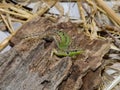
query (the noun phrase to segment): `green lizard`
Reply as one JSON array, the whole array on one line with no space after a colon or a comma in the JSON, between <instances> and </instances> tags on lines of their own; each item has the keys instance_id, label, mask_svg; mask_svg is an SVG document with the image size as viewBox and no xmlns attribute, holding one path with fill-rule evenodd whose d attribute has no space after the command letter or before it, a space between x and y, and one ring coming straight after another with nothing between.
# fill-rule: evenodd
<instances>
[{"instance_id":1,"label":"green lizard","mask_svg":"<svg viewBox=\"0 0 120 90\"><path fill-rule=\"evenodd\" d=\"M71 42L69 35L67 33L60 31L55 32L58 34L61 40L59 42L55 39L57 46L59 50L58 51L54 49L53 52L53 54L58 55L56 56L62 57L71 56L69 57L75 56L79 54L83 53L83 50L70 50L72 51L67 50Z\"/></svg>"},{"instance_id":2,"label":"green lizard","mask_svg":"<svg viewBox=\"0 0 120 90\"><path fill-rule=\"evenodd\" d=\"M55 41L58 49L57 50L55 49L54 48L51 54L51 57L54 53L56 56L62 57L71 56L69 57L75 56L79 54L83 53L83 50L68 50L71 42L71 40L68 34L64 32L57 30L50 31L52 30L45 32L46 33L38 34L32 34L24 37L24 39L36 38L34 37L38 38L43 39L49 39L49 37L53 37L53 38Z\"/></svg>"}]
</instances>

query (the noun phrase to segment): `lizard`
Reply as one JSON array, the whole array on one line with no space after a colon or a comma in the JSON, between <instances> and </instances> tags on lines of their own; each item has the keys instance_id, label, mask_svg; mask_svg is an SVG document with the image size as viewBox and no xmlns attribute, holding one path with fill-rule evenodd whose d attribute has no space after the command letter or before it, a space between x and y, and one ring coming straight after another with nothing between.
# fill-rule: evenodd
<instances>
[{"instance_id":1,"label":"lizard","mask_svg":"<svg viewBox=\"0 0 120 90\"><path fill-rule=\"evenodd\" d=\"M82 53L84 51L82 50L68 50L69 46L71 42L69 35L66 33L61 31L57 31L57 35L59 35L60 39L59 43L56 39L55 39L57 46L59 50L58 51L55 49L54 48L53 54L57 55L55 56L63 57L70 56L71 57Z\"/></svg>"},{"instance_id":2,"label":"lizard","mask_svg":"<svg viewBox=\"0 0 120 90\"><path fill-rule=\"evenodd\" d=\"M57 49L53 49L51 53L51 56L54 54L59 57L64 57L68 56L72 57L80 54L83 53L83 50L69 50L69 48L71 41L70 36L66 33L60 30L49 30L47 31L43 34L30 35L25 37L26 38L32 38L37 37L47 41L49 41L49 38L53 38L53 40L54 40L57 47Z\"/></svg>"}]
</instances>

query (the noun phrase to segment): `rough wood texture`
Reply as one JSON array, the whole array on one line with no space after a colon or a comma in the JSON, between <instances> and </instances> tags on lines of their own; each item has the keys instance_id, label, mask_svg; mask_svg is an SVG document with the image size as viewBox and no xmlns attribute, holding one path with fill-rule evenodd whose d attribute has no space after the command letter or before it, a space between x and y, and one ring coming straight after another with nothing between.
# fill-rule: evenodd
<instances>
[{"instance_id":1,"label":"rough wood texture","mask_svg":"<svg viewBox=\"0 0 120 90\"><path fill-rule=\"evenodd\" d=\"M101 64L105 61L103 61L102 57L108 52L110 44L109 40L98 39L94 40L90 40L90 38L83 33L78 33L79 30L77 30L76 26L70 22L54 24L45 18L38 17L38 18L31 21L25 24L17 33L10 42L15 46L9 51L1 55L0 56L0 90L95 90L99 86L101 79L100 75L101 71ZM46 33L47 30L52 30L54 29L61 29L66 32L71 36L72 42L70 46L70 48L82 48L84 51L84 53L77 56L77 57L73 58L69 57L59 58L54 55L50 57L52 49L56 46L54 42L55 41L49 42L47 42L39 38L22 39L24 36L33 33Z\"/></svg>"}]
</instances>

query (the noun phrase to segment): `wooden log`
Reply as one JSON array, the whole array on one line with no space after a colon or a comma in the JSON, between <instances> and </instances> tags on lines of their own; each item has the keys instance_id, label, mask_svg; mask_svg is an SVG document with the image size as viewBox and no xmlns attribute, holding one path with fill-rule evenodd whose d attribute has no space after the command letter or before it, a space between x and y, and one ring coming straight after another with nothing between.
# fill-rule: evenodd
<instances>
[{"instance_id":1,"label":"wooden log","mask_svg":"<svg viewBox=\"0 0 120 90\"><path fill-rule=\"evenodd\" d=\"M75 25L70 22L54 24L47 19L46 18L38 17L27 23L20 29L12 39L11 42L14 47L9 51L1 55L0 56L0 90L58 90L56 89L63 90L93 90L94 88L98 88L99 85L101 81L100 73L101 71L101 65L103 62L103 57L109 50L110 45L110 41L106 39L106 40L101 39L91 40L90 40L89 36L87 36L83 33L78 33L78 31ZM65 32L70 36L71 36L71 41L70 48L74 49L76 48L80 48L84 50L84 53L83 53L79 55L74 58L69 57L65 57L61 58L54 55L51 58L51 52L55 47L56 49L56 45L54 41L48 42L44 40L39 37L32 38L32 37L28 39L23 39L23 37L29 34L37 33L41 33L41 36L49 30L59 30L59 29L63 30ZM92 81L92 80L97 81L90 84L89 83L91 82L86 82L89 81L93 82ZM98 76L100 77L95 77Z\"/></svg>"}]
</instances>

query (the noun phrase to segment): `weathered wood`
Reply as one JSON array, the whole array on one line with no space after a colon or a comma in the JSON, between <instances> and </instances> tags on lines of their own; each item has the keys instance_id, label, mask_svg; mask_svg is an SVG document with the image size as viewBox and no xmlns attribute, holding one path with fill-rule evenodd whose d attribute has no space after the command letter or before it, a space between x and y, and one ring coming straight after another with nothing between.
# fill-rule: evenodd
<instances>
[{"instance_id":1,"label":"weathered wood","mask_svg":"<svg viewBox=\"0 0 120 90\"><path fill-rule=\"evenodd\" d=\"M17 33L13 38L11 41L12 45L14 45L14 47L9 51L1 55L0 56L0 90L59 90L94 90L94 88L97 88L100 83L101 77L100 78L101 67L100 67L103 62L103 61L102 57L108 52L110 45L110 44L109 40L98 39L94 40L90 40L89 36L87 36L83 33L78 33L78 31L74 24L70 23L72 22L54 24L45 18L39 17L25 24ZM74 49L77 48L82 48L84 51L84 53L79 55L74 58L68 57L61 58L57 57L54 54L51 58L51 53L52 49L56 47L56 45L54 41L48 42L38 37L36 38L23 39L23 37L29 34L36 33L46 33L47 30L53 30L55 29L61 29L69 34L71 37L72 42L71 43L70 48ZM91 80L92 83L92 79L93 80L97 82L97 85L94 81L93 84L89 84ZM100 77L95 77L98 75Z\"/></svg>"}]
</instances>

